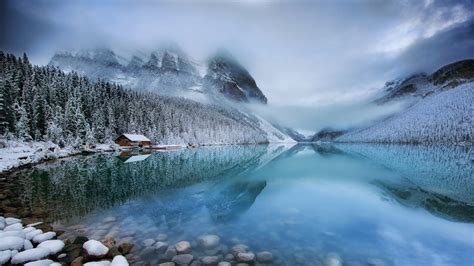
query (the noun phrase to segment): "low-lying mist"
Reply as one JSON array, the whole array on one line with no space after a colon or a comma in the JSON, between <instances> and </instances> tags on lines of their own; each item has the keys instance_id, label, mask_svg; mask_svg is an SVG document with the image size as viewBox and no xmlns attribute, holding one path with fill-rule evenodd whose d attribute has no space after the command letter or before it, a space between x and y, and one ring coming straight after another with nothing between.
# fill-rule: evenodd
<instances>
[{"instance_id":1,"label":"low-lying mist","mask_svg":"<svg viewBox=\"0 0 474 266\"><path fill-rule=\"evenodd\" d=\"M364 101L365 102L345 103L336 103L328 105L314 106L298 106L290 105L284 106L272 105L271 102L268 106L256 105L251 105L251 109L270 121L281 126L287 127L304 132L316 132L327 128L341 130L368 126L375 121L385 118L401 110L406 106L406 102L400 101L379 105L372 102Z\"/></svg>"}]
</instances>

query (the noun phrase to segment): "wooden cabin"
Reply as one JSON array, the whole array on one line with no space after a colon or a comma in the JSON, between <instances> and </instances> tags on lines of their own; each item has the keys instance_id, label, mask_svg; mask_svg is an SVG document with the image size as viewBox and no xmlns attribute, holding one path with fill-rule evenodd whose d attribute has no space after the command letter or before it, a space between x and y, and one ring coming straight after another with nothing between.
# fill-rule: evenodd
<instances>
[{"instance_id":1,"label":"wooden cabin","mask_svg":"<svg viewBox=\"0 0 474 266\"><path fill-rule=\"evenodd\" d=\"M145 135L133 134L123 134L121 135L115 139L115 143L123 147L142 147L151 146L151 140L144 136Z\"/></svg>"}]
</instances>

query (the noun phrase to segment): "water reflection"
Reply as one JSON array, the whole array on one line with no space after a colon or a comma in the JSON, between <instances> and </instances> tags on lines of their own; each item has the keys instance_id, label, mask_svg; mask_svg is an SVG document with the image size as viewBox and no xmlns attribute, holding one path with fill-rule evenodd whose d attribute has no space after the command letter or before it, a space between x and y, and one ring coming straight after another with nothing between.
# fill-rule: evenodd
<instances>
[{"instance_id":1,"label":"water reflection","mask_svg":"<svg viewBox=\"0 0 474 266\"><path fill-rule=\"evenodd\" d=\"M21 184L24 199L31 208L44 207L51 215L50 220L58 220L78 216L82 216L97 208L107 208L134 198L152 194L165 188L182 187L199 182L237 176L263 165L283 150L270 149L263 145L251 146L212 147L192 150L182 150L171 152L157 152L152 155L127 155L113 156L101 154L87 157L80 157L42 165L20 172L15 179Z\"/></svg>"},{"instance_id":2,"label":"water reflection","mask_svg":"<svg viewBox=\"0 0 474 266\"><path fill-rule=\"evenodd\" d=\"M402 179L388 180L376 180L372 183L387 192L387 196L409 207L423 208L440 217L463 222L474 222L474 178L471 147L455 146L451 147L443 146L431 146L383 145L344 144L337 146L338 152L344 151L345 153L377 163L401 175Z\"/></svg>"},{"instance_id":3,"label":"water reflection","mask_svg":"<svg viewBox=\"0 0 474 266\"><path fill-rule=\"evenodd\" d=\"M337 252L346 262L367 263L368 258L382 258L388 265L431 265L436 264L469 265L474 244L469 236L474 231L474 185L471 147L432 147L420 146L339 144L335 145L298 145L292 146L272 145L209 147L146 155L100 155L73 158L43 165L21 171L14 179L21 187L23 201L32 207L41 206L50 214L49 219L68 225L82 224L85 233L90 237L100 239L112 231L118 240L132 236L137 242L163 232L170 235L169 243L184 239L195 239L199 234L218 233L224 241L235 238L257 250L272 250L278 265L316 264L323 261L328 253ZM115 221L104 226L103 219L115 216Z\"/></svg>"}]
</instances>

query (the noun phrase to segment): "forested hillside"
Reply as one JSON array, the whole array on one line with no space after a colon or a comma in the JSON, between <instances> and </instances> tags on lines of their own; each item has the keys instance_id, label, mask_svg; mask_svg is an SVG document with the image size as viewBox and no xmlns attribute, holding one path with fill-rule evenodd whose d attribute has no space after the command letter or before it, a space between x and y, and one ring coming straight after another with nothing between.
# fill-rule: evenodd
<instances>
[{"instance_id":1,"label":"forested hillside","mask_svg":"<svg viewBox=\"0 0 474 266\"><path fill-rule=\"evenodd\" d=\"M206 105L185 99L160 96L152 93L136 92L123 88L119 85L99 80L91 81L73 72L67 74L52 66L40 67L31 65L26 55L19 59L13 55L0 52L0 135L27 141L51 141L63 146L78 146L84 143L100 143L112 141L117 135L126 132L142 133L158 143L168 144L173 143L227 144L232 143L259 143L268 142L267 133L259 127L261 122L236 110L212 105Z\"/></svg>"}]
</instances>

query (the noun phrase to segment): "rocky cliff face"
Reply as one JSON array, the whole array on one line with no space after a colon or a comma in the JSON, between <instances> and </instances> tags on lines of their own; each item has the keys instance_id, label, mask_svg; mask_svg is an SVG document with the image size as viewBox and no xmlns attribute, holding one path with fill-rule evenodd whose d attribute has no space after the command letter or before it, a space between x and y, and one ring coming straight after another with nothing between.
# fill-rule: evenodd
<instances>
[{"instance_id":1,"label":"rocky cliff face","mask_svg":"<svg viewBox=\"0 0 474 266\"><path fill-rule=\"evenodd\" d=\"M227 97L236 101L247 102L254 102L266 104L267 103L267 99L257 85L255 81L248 71L227 52L220 52L209 60L208 68L206 76L204 78L204 86L209 89L217 91Z\"/></svg>"},{"instance_id":2,"label":"rocky cliff face","mask_svg":"<svg viewBox=\"0 0 474 266\"><path fill-rule=\"evenodd\" d=\"M194 62L176 45L167 45L153 51L148 58L135 55L129 60L124 59L109 49L102 48L72 52L64 52L55 54L49 64L58 67L67 72L74 71L94 79L103 79L121 84L136 90L145 90L172 96L181 96L187 92L197 92L212 95L212 98L224 97L239 102L256 102L265 104L267 100L248 71L227 53L219 53L210 59L207 66L207 73L204 77L199 73L198 68L201 64Z\"/></svg>"},{"instance_id":3,"label":"rocky cliff face","mask_svg":"<svg viewBox=\"0 0 474 266\"><path fill-rule=\"evenodd\" d=\"M385 103L392 100L401 99L406 99L407 97L418 98L423 98L431 94L450 89L462 84L474 81L474 60L470 59L468 60L464 60L452 63L442 67L430 75L423 73L416 74L404 79L387 82L384 89L384 95L375 101L378 103Z\"/></svg>"}]
</instances>

